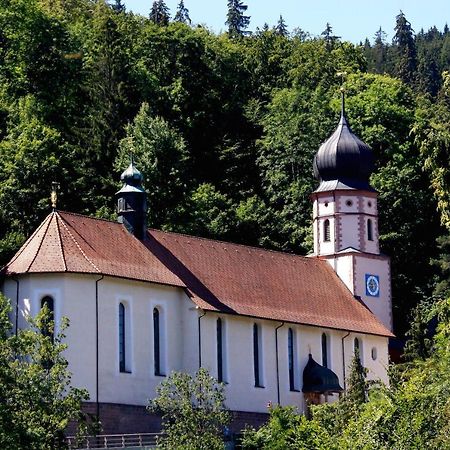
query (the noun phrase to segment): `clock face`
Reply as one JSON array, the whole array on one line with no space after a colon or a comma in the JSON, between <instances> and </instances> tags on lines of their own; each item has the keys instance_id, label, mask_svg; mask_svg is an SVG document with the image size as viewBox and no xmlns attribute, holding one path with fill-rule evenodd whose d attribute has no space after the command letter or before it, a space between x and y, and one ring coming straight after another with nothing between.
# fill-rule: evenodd
<instances>
[{"instance_id":1,"label":"clock face","mask_svg":"<svg viewBox=\"0 0 450 450\"><path fill-rule=\"evenodd\" d=\"M379 275L367 274L365 276L366 291L366 295L369 296L374 297L378 297L380 293Z\"/></svg>"}]
</instances>

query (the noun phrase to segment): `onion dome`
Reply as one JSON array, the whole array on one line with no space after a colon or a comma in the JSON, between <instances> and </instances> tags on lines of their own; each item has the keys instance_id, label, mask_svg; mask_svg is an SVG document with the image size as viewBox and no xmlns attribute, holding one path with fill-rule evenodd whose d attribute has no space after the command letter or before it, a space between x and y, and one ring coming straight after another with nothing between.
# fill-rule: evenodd
<instances>
[{"instance_id":1,"label":"onion dome","mask_svg":"<svg viewBox=\"0 0 450 450\"><path fill-rule=\"evenodd\" d=\"M143 180L143 177L141 172L134 166L134 162L132 158L130 164L128 167L121 175L120 180L126 184L137 187L141 185Z\"/></svg>"},{"instance_id":2,"label":"onion dome","mask_svg":"<svg viewBox=\"0 0 450 450\"><path fill-rule=\"evenodd\" d=\"M314 172L315 176L321 183L317 191L324 191L338 189L357 189L373 191L369 183L370 176L374 169L374 163L373 154L371 148L357 137L352 131L345 116L344 103L344 98L343 96L341 115L339 123L335 131L320 147L314 158Z\"/></svg>"},{"instance_id":3,"label":"onion dome","mask_svg":"<svg viewBox=\"0 0 450 450\"><path fill-rule=\"evenodd\" d=\"M307 393L329 393L342 392L343 390L339 384L339 380L336 374L331 370L317 363L313 358L311 354L309 354L309 360L303 372L303 385L302 392Z\"/></svg>"}]
</instances>

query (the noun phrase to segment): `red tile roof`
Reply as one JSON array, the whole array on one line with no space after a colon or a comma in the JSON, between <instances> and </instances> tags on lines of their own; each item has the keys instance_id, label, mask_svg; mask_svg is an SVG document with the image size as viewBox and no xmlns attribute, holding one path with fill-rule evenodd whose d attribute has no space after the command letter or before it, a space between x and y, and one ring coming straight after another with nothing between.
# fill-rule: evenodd
<instances>
[{"instance_id":1,"label":"red tile roof","mask_svg":"<svg viewBox=\"0 0 450 450\"><path fill-rule=\"evenodd\" d=\"M35 232L6 266L6 275L10 275L26 273L45 273L66 272L99 274L185 287L184 283L151 253L144 244L127 231L122 224L65 212L54 212L48 216Z\"/></svg>"},{"instance_id":2,"label":"red tile roof","mask_svg":"<svg viewBox=\"0 0 450 450\"><path fill-rule=\"evenodd\" d=\"M207 310L358 332L387 336L393 336L364 305L355 299L327 262L316 258L311 258L156 230L149 230L146 240L142 242L135 238L120 224L70 213L57 212L50 214L6 267L6 275L41 272L61 272L92 273L166 284L186 288L193 301L202 309Z\"/></svg>"}]
</instances>

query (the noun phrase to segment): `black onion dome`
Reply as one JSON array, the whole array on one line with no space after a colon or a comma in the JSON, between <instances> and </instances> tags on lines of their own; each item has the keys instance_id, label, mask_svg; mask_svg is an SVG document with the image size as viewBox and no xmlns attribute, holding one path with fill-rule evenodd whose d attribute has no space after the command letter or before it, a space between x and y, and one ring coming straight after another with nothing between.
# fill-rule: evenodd
<instances>
[{"instance_id":1,"label":"black onion dome","mask_svg":"<svg viewBox=\"0 0 450 450\"><path fill-rule=\"evenodd\" d=\"M371 148L356 136L351 130L343 111L338 126L334 132L320 147L314 158L314 173L316 178L322 182L317 191L329 190L338 188L347 189L354 189L373 190L369 184L369 178L374 169L374 163L373 154Z\"/></svg>"},{"instance_id":2,"label":"black onion dome","mask_svg":"<svg viewBox=\"0 0 450 450\"><path fill-rule=\"evenodd\" d=\"M132 160L131 162L127 169L122 173L120 178L123 183L136 187L140 186L142 184L143 178L142 173L134 166L134 162Z\"/></svg>"}]
</instances>

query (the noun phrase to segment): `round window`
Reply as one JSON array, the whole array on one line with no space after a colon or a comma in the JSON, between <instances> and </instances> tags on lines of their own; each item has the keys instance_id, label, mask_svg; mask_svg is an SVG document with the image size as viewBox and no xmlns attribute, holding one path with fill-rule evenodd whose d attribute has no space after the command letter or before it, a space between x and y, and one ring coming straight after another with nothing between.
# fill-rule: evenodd
<instances>
[{"instance_id":1,"label":"round window","mask_svg":"<svg viewBox=\"0 0 450 450\"><path fill-rule=\"evenodd\" d=\"M371 351L371 356L374 361L377 359L377 348L375 347L373 347Z\"/></svg>"},{"instance_id":2,"label":"round window","mask_svg":"<svg viewBox=\"0 0 450 450\"><path fill-rule=\"evenodd\" d=\"M346 203L346 205L350 207L350 206L354 205L353 204L352 200L347 200Z\"/></svg>"},{"instance_id":3,"label":"round window","mask_svg":"<svg viewBox=\"0 0 450 450\"><path fill-rule=\"evenodd\" d=\"M372 202L370 201L369 200L368 205L369 208L372 207Z\"/></svg>"},{"instance_id":4,"label":"round window","mask_svg":"<svg viewBox=\"0 0 450 450\"><path fill-rule=\"evenodd\" d=\"M325 202L324 206L327 207L328 207L328 202Z\"/></svg>"}]
</instances>

